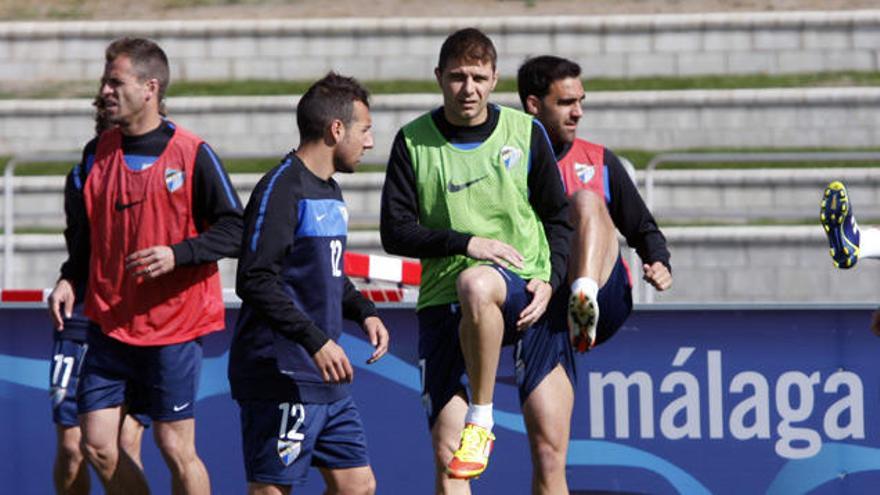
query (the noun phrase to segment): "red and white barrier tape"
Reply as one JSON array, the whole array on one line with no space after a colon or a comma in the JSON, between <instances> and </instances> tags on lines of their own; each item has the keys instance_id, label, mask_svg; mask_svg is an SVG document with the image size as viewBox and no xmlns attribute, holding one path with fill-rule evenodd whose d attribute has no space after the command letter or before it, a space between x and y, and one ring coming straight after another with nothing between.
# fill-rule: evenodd
<instances>
[{"instance_id":1,"label":"red and white barrier tape","mask_svg":"<svg viewBox=\"0 0 880 495\"><path fill-rule=\"evenodd\" d=\"M360 254L361 253L346 253L344 261L345 274L354 278L362 278L368 281L376 281L389 282L411 286L419 286L421 274L421 267L419 263L385 256ZM417 288L369 288L360 290L364 295L375 302L414 302L418 293ZM52 289L35 290L19 289L1 289L0 294L0 303L35 303L44 302ZM224 303L234 303L240 301L233 289L223 289Z\"/></svg>"},{"instance_id":2,"label":"red and white barrier tape","mask_svg":"<svg viewBox=\"0 0 880 495\"><path fill-rule=\"evenodd\" d=\"M344 264L345 273L351 277L364 278L370 280L384 281L416 286L420 285L421 273L421 263L385 256L364 254L347 252L345 255Z\"/></svg>"}]
</instances>

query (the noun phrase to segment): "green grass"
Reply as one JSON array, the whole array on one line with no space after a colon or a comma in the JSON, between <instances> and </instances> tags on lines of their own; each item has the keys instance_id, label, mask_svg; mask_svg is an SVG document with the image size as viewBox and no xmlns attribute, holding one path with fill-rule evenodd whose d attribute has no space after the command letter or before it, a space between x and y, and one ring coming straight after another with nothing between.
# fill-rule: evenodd
<instances>
[{"instance_id":1,"label":"green grass","mask_svg":"<svg viewBox=\"0 0 880 495\"><path fill-rule=\"evenodd\" d=\"M880 72L850 72L843 72L779 75L743 75L676 77L651 77L627 79L589 79L584 82L587 91L613 91L769 88L863 86L880 86ZM244 80L240 81L173 81L168 92L169 96L200 96L277 95L302 94L313 81ZM0 99L31 98L43 99L65 97L92 97L96 90L96 82L70 82L48 83L35 86L0 88ZM438 92L436 82L431 79L419 80L401 80L363 81L373 94L430 93ZM496 92L516 92L516 80L508 78L499 81Z\"/></svg>"},{"instance_id":2,"label":"green grass","mask_svg":"<svg viewBox=\"0 0 880 495\"><path fill-rule=\"evenodd\" d=\"M615 153L626 158L631 161L636 169L644 169L654 157L661 154L682 153L751 153L806 152L880 152L880 148L840 149L832 148L787 148L783 149L765 148L696 148L694 149L657 151L634 149L614 149ZM733 169L798 168L851 168L876 167L876 163L867 161L839 162L761 162L747 163L727 162L709 163L703 164L699 163L663 162L662 169Z\"/></svg>"},{"instance_id":3,"label":"green grass","mask_svg":"<svg viewBox=\"0 0 880 495\"><path fill-rule=\"evenodd\" d=\"M263 174L278 164L283 156L276 157L278 158L225 160L224 165L228 172L232 174L250 173ZM34 162L18 165L15 170L15 176L41 176L66 175L74 164L57 162ZM385 168L385 163L365 163L358 166L358 172L383 172ZM0 157L0 174L4 173L9 157Z\"/></svg>"},{"instance_id":4,"label":"green grass","mask_svg":"<svg viewBox=\"0 0 880 495\"><path fill-rule=\"evenodd\" d=\"M692 152L697 153L720 153L725 152L736 153L759 152L880 152L880 148L854 149L810 148L789 148L783 149L761 148L744 149L728 148L698 148L699 149L657 151L634 149L615 149L615 153L630 160L637 169L644 169L651 160L659 154ZM669 162L663 164L662 169L746 169L769 168L851 168L874 167L877 163L869 162L822 162L779 163L769 162L743 163L724 163L702 164ZM263 174L278 164L282 156L276 158L224 160L224 165L230 174L248 173ZM40 162L27 164L16 168L16 176L24 176L66 175L71 168L73 163ZM384 172L385 163L364 163L358 166L358 172ZM4 171L9 157L0 157L0 174Z\"/></svg>"}]
</instances>

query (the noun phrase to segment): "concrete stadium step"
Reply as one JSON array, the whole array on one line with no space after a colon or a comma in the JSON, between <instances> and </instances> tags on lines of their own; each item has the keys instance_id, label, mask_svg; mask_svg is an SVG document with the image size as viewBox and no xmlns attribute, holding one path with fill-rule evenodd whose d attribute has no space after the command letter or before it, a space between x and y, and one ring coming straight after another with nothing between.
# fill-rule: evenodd
<instances>
[{"instance_id":1,"label":"concrete stadium step","mask_svg":"<svg viewBox=\"0 0 880 495\"><path fill-rule=\"evenodd\" d=\"M793 222L811 221L817 218L822 193L827 184L833 180L839 180L846 184L857 216L866 219L880 219L880 168L797 168L763 169L660 170L655 173L655 193L652 199L654 212L659 222L697 222L744 223L752 221ZM644 175L640 172L640 185L644 186Z\"/></svg>"},{"instance_id":2,"label":"concrete stadium step","mask_svg":"<svg viewBox=\"0 0 880 495\"><path fill-rule=\"evenodd\" d=\"M744 223L762 221L779 223L812 221L817 217L819 203L823 189L831 180L841 180L847 185L857 217L868 219L880 219L880 168L786 168L782 169L734 169L658 170L654 172L653 210L660 224L699 223ZM63 203L63 176L18 177L13 180L16 189L14 205L16 229L62 229L64 224ZM384 177L382 173L337 174L350 210L353 230L372 229L378 227L381 192ZM243 202L247 201L252 189L260 178L260 174L234 174L232 181ZM639 171L636 176L644 196L645 172Z\"/></svg>"}]
</instances>

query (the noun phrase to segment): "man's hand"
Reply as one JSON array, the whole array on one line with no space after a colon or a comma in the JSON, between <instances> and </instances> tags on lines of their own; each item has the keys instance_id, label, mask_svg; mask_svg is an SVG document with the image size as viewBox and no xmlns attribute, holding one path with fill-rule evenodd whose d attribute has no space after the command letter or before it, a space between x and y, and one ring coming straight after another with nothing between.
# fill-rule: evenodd
<instances>
[{"instance_id":1,"label":"man's hand","mask_svg":"<svg viewBox=\"0 0 880 495\"><path fill-rule=\"evenodd\" d=\"M874 334L880 337L880 308L872 313L871 329Z\"/></svg>"},{"instance_id":2,"label":"man's hand","mask_svg":"<svg viewBox=\"0 0 880 495\"><path fill-rule=\"evenodd\" d=\"M175 267L175 259L172 249L168 246L159 245L137 251L131 254L125 258L125 268L131 275L153 279L173 271Z\"/></svg>"},{"instance_id":3,"label":"man's hand","mask_svg":"<svg viewBox=\"0 0 880 495\"><path fill-rule=\"evenodd\" d=\"M59 331L63 330L63 318L72 318L72 313L75 301L75 294L72 284L68 280L60 279L48 297L48 307L54 328Z\"/></svg>"},{"instance_id":4,"label":"man's hand","mask_svg":"<svg viewBox=\"0 0 880 495\"><path fill-rule=\"evenodd\" d=\"M365 319L362 326L370 341L375 350L371 357L367 360L366 364L371 364L375 362L387 353L390 339L388 331L381 320L377 316L372 316Z\"/></svg>"},{"instance_id":5,"label":"man's hand","mask_svg":"<svg viewBox=\"0 0 880 495\"><path fill-rule=\"evenodd\" d=\"M520 314L517 323L517 331L524 331L536 322L545 312L552 295L552 289L549 283L539 279L531 279L528 283L526 288L533 296L531 301L523 310Z\"/></svg>"},{"instance_id":6,"label":"man's hand","mask_svg":"<svg viewBox=\"0 0 880 495\"><path fill-rule=\"evenodd\" d=\"M318 369L321 371L324 381L328 383L350 383L353 378L353 370L349 361L343 349L332 340L328 340L312 357Z\"/></svg>"},{"instance_id":7,"label":"man's hand","mask_svg":"<svg viewBox=\"0 0 880 495\"><path fill-rule=\"evenodd\" d=\"M672 284L672 277L670 272L666 266L661 262L657 261L649 265L644 263L643 267L643 279L652 285L656 290L661 291L669 289Z\"/></svg>"},{"instance_id":8,"label":"man's hand","mask_svg":"<svg viewBox=\"0 0 880 495\"><path fill-rule=\"evenodd\" d=\"M466 253L469 257L479 260L490 261L502 267L511 267L522 268L523 256L513 247L503 242L474 236L469 240Z\"/></svg>"}]
</instances>

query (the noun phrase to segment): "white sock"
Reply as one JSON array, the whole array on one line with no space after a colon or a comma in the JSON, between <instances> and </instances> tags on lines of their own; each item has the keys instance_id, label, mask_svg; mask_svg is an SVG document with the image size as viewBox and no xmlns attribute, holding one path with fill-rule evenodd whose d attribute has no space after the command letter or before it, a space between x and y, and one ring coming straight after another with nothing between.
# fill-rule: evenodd
<instances>
[{"instance_id":1,"label":"white sock","mask_svg":"<svg viewBox=\"0 0 880 495\"><path fill-rule=\"evenodd\" d=\"M494 425L493 414L493 403L484 404L485 405L470 404L465 418L465 423L471 423L491 431Z\"/></svg>"},{"instance_id":2,"label":"white sock","mask_svg":"<svg viewBox=\"0 0 880 495\"><path fill-rule=\"evenodd\" d=\"M578 292L582 292L588 296L591 300L596 301L599 289L597 282L593 279L589 277L578 277L571 285L571 290L572 294L576 294Z\"/></svg>"},{"instance_id":3,"label":"white sock","mask_svg":"<svg viewBox=\"0 0 880 495\"><path fill-rule=\"evenodd\" d=\"M880 258L880 229L874 228L869 228L860 231L859 252L859 258Z\"/></svg>"}]
</instances>

